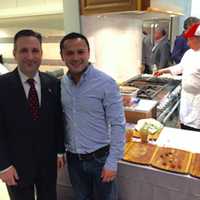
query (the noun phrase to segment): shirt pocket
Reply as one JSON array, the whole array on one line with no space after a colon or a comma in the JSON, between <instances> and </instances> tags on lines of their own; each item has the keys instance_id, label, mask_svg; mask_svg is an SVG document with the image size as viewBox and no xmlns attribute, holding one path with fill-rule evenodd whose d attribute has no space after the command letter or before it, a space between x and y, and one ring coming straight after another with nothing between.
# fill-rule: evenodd
<instances>
[{"instance_id":1,"label":"shirt pocket","mask_svg":"<svg viewBox=\"0 0 200 200\"><path fill-rule=\"evenodd\" d=\"M98 113L96 112L102 113L103 111L103 103L102 98L99 97L94 95L88 95L86 96L82 96L81 98L77 98L78 110L85 112L93 112Z\"/></svg>"}]
</instances>

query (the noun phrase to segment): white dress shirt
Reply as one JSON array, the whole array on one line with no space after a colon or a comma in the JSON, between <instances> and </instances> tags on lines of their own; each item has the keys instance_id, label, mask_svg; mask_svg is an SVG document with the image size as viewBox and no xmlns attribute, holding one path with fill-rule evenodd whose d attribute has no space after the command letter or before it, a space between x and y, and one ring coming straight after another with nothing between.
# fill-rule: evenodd
<instances>
[{"instance_id":1,"label":"white dress shirt","mask_svg":"<svg viewBox=\"0 0 200 200\"><path fill-rule=\"evenodd\" d=\"M19 74L24 90L27 98L28 100L28 95L30 88L30 86L28 82L26 81L30 78L27 76L22 72L21 72L19 68L18 69ZM40 106L41 104L41 84L39 74L39 72L37 72L33 78L35 82L34 81L35 85L35 86L37 93L39 101Z\"/></svg>"}]
</instances>

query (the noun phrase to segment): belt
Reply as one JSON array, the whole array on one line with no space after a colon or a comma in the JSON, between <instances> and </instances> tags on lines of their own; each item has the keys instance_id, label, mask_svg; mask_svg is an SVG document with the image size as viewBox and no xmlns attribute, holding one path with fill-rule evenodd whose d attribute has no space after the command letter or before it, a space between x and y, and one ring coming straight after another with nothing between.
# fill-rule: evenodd
<instances>
[{"instance_id":1,"label":"belt","mask_svg":"<svg viewBox=\"0 0 200 200\"><path fill-rule=\"evenodd\" d=\"M67 155L69 155L69 156L78 158L80 160L90 160L95 158L99 158L105 156L107 152L108 154L110 146L111 145L107 145L103 147L99 149L98 149L95 151L90 153L84 154L80 154L74 153L67 151Z\"/></svg>"}]
</instances>

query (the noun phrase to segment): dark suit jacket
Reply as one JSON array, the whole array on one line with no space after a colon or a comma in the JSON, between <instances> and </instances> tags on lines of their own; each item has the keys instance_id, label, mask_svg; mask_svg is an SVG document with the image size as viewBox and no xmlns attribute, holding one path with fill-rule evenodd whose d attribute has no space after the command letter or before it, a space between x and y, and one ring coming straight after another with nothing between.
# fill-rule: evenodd
<instances>
[{"instance_id":1,"label":"dark suit jacket","mask_svg":"<svg viewBox=\"0 0 200 200\"><path fill-rule=\"evenodd\" d=\"M0 76L0 170L3 170L13 164L16 168L22 184L32 183L42 168L49 177L49 180L55 180L56 176L56 167L57 153L64 153L64 131L62 117L62 113L60 97L60 85L57 79L41 72L39 74L41 82L41 98L40 117L38 121L33 121L30 113L26 96L17 69L11 72Z\"/></svg>"},{"instance_id":2,"label":"dark suit jacket","mask_svg":"<svg viewBox=\"0 0 200 200\"><path fill-rule=\"evenodd\" d=\"M159 42L159 43L156 47L152 49L151 61L151 65L156 64L156 65L158 68L159 69L164 67L168 67L171 63L171 57L170 44L167 38L167 37L165 38Z\"/></svg>"}]
</instances>

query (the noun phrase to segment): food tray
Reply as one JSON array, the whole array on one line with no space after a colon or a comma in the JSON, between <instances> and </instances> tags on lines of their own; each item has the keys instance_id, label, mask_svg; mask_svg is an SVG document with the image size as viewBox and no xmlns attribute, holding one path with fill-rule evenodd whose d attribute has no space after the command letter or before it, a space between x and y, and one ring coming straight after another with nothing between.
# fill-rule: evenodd
<instances>
[{"instance_id":1,"label":"food tray","mask_svg":"<svg viewBox=\"0 0 200 200\"><path fill-rule=\"evenodd\" d=\"M182 150L171 148L161 147L157 147L156 151L152 160L151 163L152 166L157 168L169 171L186 174L189 173L189 168L192 158L192 154L193 153Z\"/></svg>"},{"instance_id":2,"label":"food tray","mask_svg":"<svg viewBox=\"0 0 200 200\"><path fill-rule=\"evenodd\" d=\"M200 178L200 154L198 153L194 154L192 154L192 159L189 171L190 175L195 177Z\"/></svg>"},{"instance_id":3,"label":"food tray","mask_svg":"<svg viewBox=\"0 0 200 200\"><path fill-rule=\"evenodd\" d=\"M127 161L140 164L146 165L150 165L151 161L151 159L153 156L154 152L156 148L154 145L146 143L134 142L130 142L126 143L124 156L124 160Z\"/></svg>"}]
</instances>

